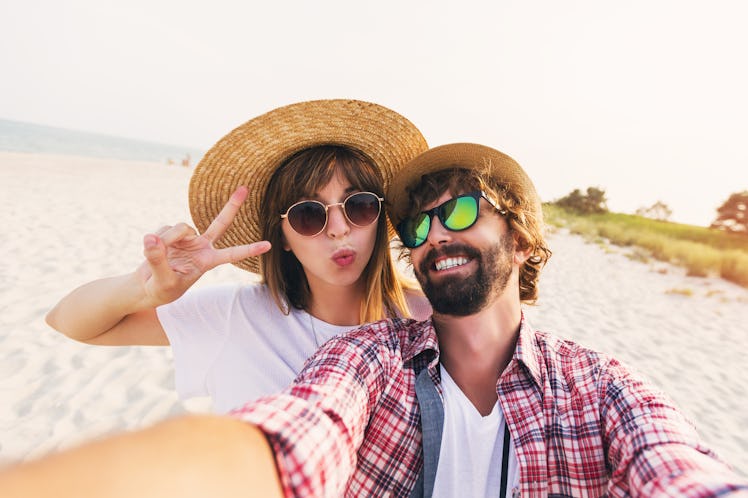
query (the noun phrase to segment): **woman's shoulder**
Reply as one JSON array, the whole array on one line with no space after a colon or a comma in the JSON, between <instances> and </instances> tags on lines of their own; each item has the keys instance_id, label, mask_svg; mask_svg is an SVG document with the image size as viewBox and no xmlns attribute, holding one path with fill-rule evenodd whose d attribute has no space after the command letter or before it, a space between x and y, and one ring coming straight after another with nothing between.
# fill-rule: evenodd
<instances>
[{"instance_id":1,"label":"woman's shoulder","mask_svg":"<svg viewBox=\"0 0 748 498\"><path fill-rule=\"evenodd\" d=\"M410 288L406 288L404 291L405 299L410 311L411 317L416 320L421 321L428 319L432 314L432 308L428 300L420 289Z\"/></svg>"},{"instance_id":2,"label":"woman's shoulder","mask_svg":"<svg viewBox=\"0 0 748 498\"><path fill-rule=\"evenodd\" d=\"M221 302L225 306L230 306L232 302L238 301L244 303L248 302L253 303L260 303L264 304L273 301L272 296L267 285L256 282L251 282L247 283L225 283L210 285L191 289L178 300L187 305L205 304L211 306L217 306L222 307Z\"/></svg>"},{"instance_id":3,"label":"woman's shoulder","mask_svg":"<svg viewBox=\"0 0 748 498\"><path fill-rule=\"evenodd\" d=\"M236 292L245 295L250 295L256 297L271 297L271 294L269 288L265 283L259 282L250 282L246 283L243 283L235 286Z\"/></svg>"}]
</instances>

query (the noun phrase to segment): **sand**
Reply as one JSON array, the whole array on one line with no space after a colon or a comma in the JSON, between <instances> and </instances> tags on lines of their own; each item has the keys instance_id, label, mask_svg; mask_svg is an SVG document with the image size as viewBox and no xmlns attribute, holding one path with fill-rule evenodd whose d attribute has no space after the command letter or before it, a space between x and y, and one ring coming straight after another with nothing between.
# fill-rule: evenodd
<instances>
[{"instance_id":1,"label":"sand","mask_svg":"<svg viewBox=\"0 0 748 498\"><path fill-rule=\"evenodd\" d=\"M175 398L171 350L157 347L100 347L81 345L53 331L43 321L44 314L71 288L94 279L131 271L141 262L142 236L164 225L190 220L187 205L187 187L191 170L178 166L78 157L0 152L0 203L4 232L0 242L0 460L0 464L32 458L108 432L135 429L186 411L208 411L209 403L203 399L184 403ZM719 279L686 277L683 270L661 263L644 263L630 259L624 249L585 243L581 238L558 231L549 237L554 254L541 279L541 300L526 311L533 325L618 357L668 392L694 422L708 444L743 474L748 476L748 370L744 356L748 346L748 291ZM229 265L205 275L197 285L208 285L223 281L249 281L252 276Z\"/></svg>"}]
</instances>

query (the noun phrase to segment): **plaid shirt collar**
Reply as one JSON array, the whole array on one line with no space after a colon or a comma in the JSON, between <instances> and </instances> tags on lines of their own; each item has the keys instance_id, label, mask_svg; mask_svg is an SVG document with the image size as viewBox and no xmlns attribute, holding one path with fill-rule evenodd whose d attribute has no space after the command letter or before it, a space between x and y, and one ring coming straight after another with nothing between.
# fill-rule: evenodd
<instances>
[{"instance_id":1,"label":"plaid shirt collar","mask_svg":"<svg viewBox=\"0 0 748 498\"><path fill-rule=\"evenodd\" d=\"M417 360L422 360L427 364L430 369L435 367L438 362L439 354L439 349L438 340L433 323L433 317L420 322L414 322L412 327L408 327L409 333L408 341L402 344L402 355L404 364L408 364Z\"/></svg>"},{"instance_id":2,"label":"plaid shirt collar","mask_svg":"<svg viewBox=\"0 0 748 498\"><path fill-rule=\"evenodd\" d=\"M411 328L412 332L407 343L403 347L403 359L405 363L411 362L417 357L421 357L431 371L435 371L439 361L440 353L437 334L433 322L433 316L428 319L417 323ZM539 389L543 384L543 378L541 366L542 351L535 340L534 330L523 312L521 318L518 338L512 360L525 366L528 374Z\"/></svg>"},{"instance_id":3,"label":"plaid shirt collar","mask_svg":"<svg viewBox=\"0 0 748 498\"><path fill-rule=\"evenodd\" d=\"M513 360L525 366L530 377L539 389L543 384L543 376L541 366L542 352L535 338L535 334L534 330L522 312L522 317L520 325L520 330L518 339L513 356Z\"/></svg>"}]
</instances>

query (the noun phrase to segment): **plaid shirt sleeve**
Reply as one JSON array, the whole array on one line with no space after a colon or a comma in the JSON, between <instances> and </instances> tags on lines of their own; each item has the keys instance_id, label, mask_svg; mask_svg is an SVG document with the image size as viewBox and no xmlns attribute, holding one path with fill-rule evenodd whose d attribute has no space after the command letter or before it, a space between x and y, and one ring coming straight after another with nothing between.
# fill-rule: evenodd
<instances>
[{"instance_id":1,"label":"plaid shirt sleeve","mask_svg":"<svg viewBox=\"0 0 748 498\"><path fill-rule=\"evenodd\" d=\"M718 459L702 442L691 423L680 413L666 396L631 375L620 363L611 359L602 370L602 376L598 385L601 390L601 411L608 458L612 468L612 473L608 488L608 496L677 496L702 497L723 496L736 491L742 496L748 496L748 486L729 467Z\"/></svg>"},{"instance_id":2,"label":"plaid shirt sleeve","mask_svg":"<svg viewBox=\"0 0 748 498\"><path fill-rule=\"evenodd\" d=\"M292 386L280 394L263 398L234 411L232 415L258 426L266 435L275 453L282 486L286 496L342 496L356 465L357 451L362 442L371 410L390 379L386 365L392 353L381 340L377 340L376 329L387 325L373 324L356 332L329 342L312 357Z\"/></svg>"},{"instance_id":3,"label":"plaid shirt sleeve","mask_svg":"<svg viewBox=\"0 0 748 498\"><path fill-rule=\"evenodd\" d=\"M605 496L609 497L668 496L703 498L718 496L748 496L748 482L733 471L705 446L692 425L667 396L613 358L543 332L535 332L523 321L514 358L500 380L499 396L513 435L518 458L521 463L520 478L522 496Z\"/></svg>"}]
</instances>

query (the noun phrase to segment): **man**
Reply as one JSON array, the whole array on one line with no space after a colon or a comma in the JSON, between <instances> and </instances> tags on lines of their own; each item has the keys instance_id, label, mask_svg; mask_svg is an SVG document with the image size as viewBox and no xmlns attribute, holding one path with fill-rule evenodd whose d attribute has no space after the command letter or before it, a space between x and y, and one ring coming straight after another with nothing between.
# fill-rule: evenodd
<instances>
[{"instance_id":1,"label":"man","mask_svg":"<svg viewBox=\"0 0 748 498\"><path fill-rule=\"evenodd\" d=\"M184 484L185 470L171 475L183 465L195 469L194 454L207 445L211 462L186 489L193 492L214 482L238 483L237 490L277 491L278 484L287 496L604 496L711 496L748 493L748 485L704 447L692 427L665 396L634 377L614 359L534 330L522 314L521 303L535 301L540 270L550 254L542 235L542 212L533 184L515 160L495 150L475 144L455 144L434 148L413 160L388 189L389 214L410 254L414 271L435 311L431 321L393 320L372 323L324 345L288 390L237 409L235 416L253 425L240 426L231 420L202 419L170 422L144 433L123 438L101 450L78 450L79 465L96 461L111 489L124 472L105 473L110 461L136 460L129 482L146 482L145 470ZM200 443L197 432L221 433L220 444ZM166 445L171 461L149 457L160 445ZM278 475L268 470L271 454L261 435L265 436L275 457Z\"/></svg>"},{"instance_id":2,"label":"man","mask_svg":"<svg viewBox=\"0 0 748 498\"><path fill-rule=\"evenodd\" d=\"M367 495L434 496L571 496L632 495L707 496L746 486L705 448L693 428L665 396L639 380L614 359L534 330L522 314L521 303L536 300L539 272L550 254L543 239L541 205L532 182L513 159L491 148L473 144L451 144L427 151L408 164L387 191L390 217L409 253L415 274L435 311L430 322L392 321L374 323L328 344L314 357L289 391L260 405L248 405L237 414L262 428L277 455L281 483L286 491L299 496L331 494Z\"/></svg>"}]
</instances>

